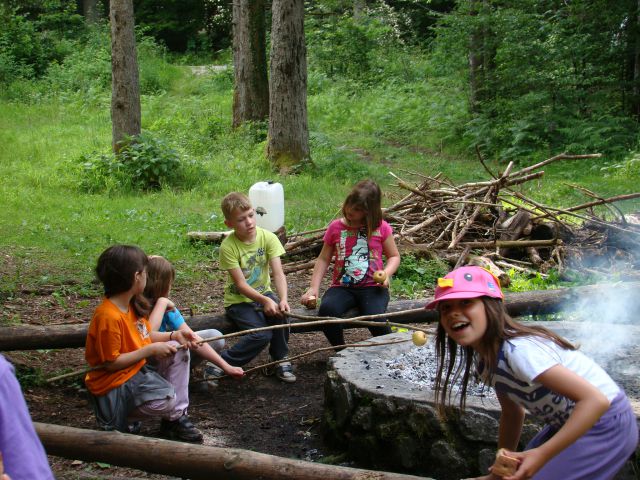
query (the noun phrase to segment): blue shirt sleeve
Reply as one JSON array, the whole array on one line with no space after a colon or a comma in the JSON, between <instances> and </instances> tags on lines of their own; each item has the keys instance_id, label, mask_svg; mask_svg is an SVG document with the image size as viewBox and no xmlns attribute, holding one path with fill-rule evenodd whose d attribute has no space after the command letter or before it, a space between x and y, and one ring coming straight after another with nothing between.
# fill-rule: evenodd
<instances>
[{"instance_id":1,"label":"blue shirt sleeve","mask_svg":"<svg viewBox=\"0 0 640 480\"><path fill-rule=\"evenodd\" d=\"M178 329L185 321L183 317L178 309L174 309L166 312L163 317L162 322L160 326L159 331L163 332L170 331L174 331Z\"/></svg>"}]
</instances>

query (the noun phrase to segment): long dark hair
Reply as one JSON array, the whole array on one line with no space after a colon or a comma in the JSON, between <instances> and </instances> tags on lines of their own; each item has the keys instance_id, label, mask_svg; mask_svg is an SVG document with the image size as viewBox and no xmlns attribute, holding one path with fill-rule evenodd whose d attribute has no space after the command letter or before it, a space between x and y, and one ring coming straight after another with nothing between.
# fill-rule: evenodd
<instances>
[{"instance_id":1,"label":"long dark hair","mask_svg":"<svg viewBox=\"0 0 640 480\"><path fill-rule=\"evenodd\" d=\"M487 329L481 341L479 350L483 352L478 360L482 362L486 370L487 374L484 381L489 384L497 366L499 349L504 341L517 337L530 336L542 337L552 341L564 349L577 350L574 345L562 337L544 327L524 325L512 319L508 313L501 299L484 296L479 298L484 304L487 321ZM435 346L437 361L437 370L435 386L435 400L439 412L444 415L446 408L452 397L452 387L459 379L461 384L460 395L460 409L464 410L466 403L466 394L469 380L476 353L472 346L462 347L446 335L444 328L438 323Z\"/></svg>"},{"instance_id":2,"label":"long dark hair","mask_svg":"<svg viewBox=\"0 0 640 480\"><path fill-rule=\"evenodd\" d=\"M137 246L123 245L113 245L105 250L98 259L95 271L98 278L103 285L105 296L108 298L131 289L135 281L135 274L144 271L148 262L148 258L144 251ZM150 304L141 294L137 294L131 300L130 305L138 317L147 317L150 311Z\"/></svg>"},{"instance_id":3,"label":"long dark hair","mask_svg":"<svg viewBox=\"0 0 640 480\"><path fill-rule=\"evenodd\" d=\"M383 218L381 207L381 190L377 183L372 180L362 180L355 185L345 200L342 207L342 214L346 219L346 209L356 207L363 209L366 213L366 220L367 236L370 240L373 231L379 227Z\"/></svg>"},{"instance_id":4,"label":"long dark hair","mask_svg":"<svg viewBox=\"0 0 640 480\"><path fill-rule=\"evenodd\" d=\"M154 305L159 297L167 296L169 289L175 278L176 272L174 266L167 260L163 257L159 256L150 256L147 268L147 281L144 292L145 297Z\"/></svg>"}]
</instances>

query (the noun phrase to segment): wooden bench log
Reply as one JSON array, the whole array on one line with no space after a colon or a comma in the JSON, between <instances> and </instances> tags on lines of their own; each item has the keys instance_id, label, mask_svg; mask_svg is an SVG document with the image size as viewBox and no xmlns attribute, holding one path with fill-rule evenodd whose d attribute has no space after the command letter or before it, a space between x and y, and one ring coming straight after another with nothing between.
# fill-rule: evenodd
<instances>
[{"instance_id":1,"label":"wooden bench log","mask_svg":"<svg viewBox=\"0 0 640 480\"><path fill-rule=\"evenodd\" d=\"M634 303L632 311L640 311L640 282L621 282L614 284L603 284L547 290L512 293L507 292L504 297L507 309L512 316L534 315L558 312L568 307L571 303L586 299L595 302L604 302L607 298L626 299ZM88 323L80 324L45 326L18 326L0 327L0 351L69 348L84 347L88 327ZM188 324L196 331L211 328L217 329L224 333L236 332L234 325L226 319L224 314L194 316L187 319ZM437 312L424 310L419 312L407 312L407 315L394 317L393 321L397 323L428 323L437 321ZM388 312L397 312L417 309L427 304L432 299L390 301ZM291 328L292 333L318 331L318 327ZM317 310L295 309L294 313L311 316L317 315ZM355 310L350 310L345 317L358 316ZM345 328L363 328L354 326L345 325ZM292 319L292 323L300 323L300 320Z\"/></svg>"},{"instance_id":2,"label":"wooden bench log","mask_svg":"<svg viewBox=\"0 0 640 480\"><path fill-rule=\"evenodd\" d=\"M252 480L256 479L271 480L361 480L365 479L388 480L417 480L426 478L410 475L321 464L286 458L235 448L223 448L178 442L114 432L96 431L34 422L35 428L48 454L65 458L90 462L94 461L166 475L173 475L183 478L208 480L218 478L233 480Z\"/></svg>"}]
</instances>

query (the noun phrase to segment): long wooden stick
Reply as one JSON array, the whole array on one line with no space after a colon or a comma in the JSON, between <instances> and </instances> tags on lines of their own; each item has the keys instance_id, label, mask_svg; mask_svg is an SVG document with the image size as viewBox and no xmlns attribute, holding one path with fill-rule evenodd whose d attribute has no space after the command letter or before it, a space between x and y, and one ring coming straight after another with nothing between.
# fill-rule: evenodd
<instances>
[{"instance_id":1,"label":"long wooden stick","mask_svg":"<svg viewBox=\"0 0 640 480\"><path fill-rule=\"evenodd\" d=\"M212 337L203 339L194 343L201 344L244 335L257 332L289 328L298 328L312 326L331 324L354 324L365 327L395 326L400 328L404 328L430 333L427 329L412 326L404 324L386 321L382 322L368 321L377 318L384 319L390 317L407 315L409 313L424 312L423 308L380 314L362 316L344 319L333 317L322 317L302 315L286 312L286 315L290 317L309 321L297 323L287 323L255 328ZM45 383L51 383L59 380L73 377L88 373L88 372L104 368L104 363L96 366L85 368L47 379ZM179 345L176 349L182 349L187 348L183 345Z\"/></svg>"},{"instance_id":2,"label":"long wooden stick","mask_svg":"<svg viewBox=\"0 0 640 480\"><path fill-rule=\"evenodd\" d=\"M294 360L315 354L320 352L346 348L363 348L384 345L389 345L409 342L411 340L400 340L381 342L359 343L345 344L337 346L322 347L286 358L289 361ZM277 365L284 360L280 359L244 370L245 375L252 373L255 371ZM207 381L207 379L201 379L190 383L199 383ZM227 378L229 375L224 375L216 378L216 379Z\"/></svg>"}]
</instances>

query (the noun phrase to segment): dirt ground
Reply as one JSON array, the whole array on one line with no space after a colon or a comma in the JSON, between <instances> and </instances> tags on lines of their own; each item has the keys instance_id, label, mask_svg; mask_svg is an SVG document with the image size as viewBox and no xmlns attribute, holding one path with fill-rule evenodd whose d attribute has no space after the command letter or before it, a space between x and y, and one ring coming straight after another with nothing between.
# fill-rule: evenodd
<instances>
[{"instance_id":1,"label":"dirt ground","mask_svg":"<svg viewBox=\"0 0 640 480\"><path fill-rule=\"evenodd\" d=\"M189 413L195 423L205 434L204 444L219 447L241 448L284 457L314 461L339 454L323 443L320 432L320 421L323 405L323 386L329 352L322 352L294 361L297 383L285 385L273 377L266 377L257 371L241 380L222 379L218 387L207 392L192 391ZM81 381L65 381L53 386L42 386L42 379L55 375L65 368L81 369L85 366L83 348L62 350L7 352L3 353L17 368L28 404L34 421L90 429L97 428ZM43 288L37 291L25 290L2 301L3 321L12 316L26 322L41 325L88 322L99 298L87 298L72 294L60 297L60 285L53 289ZM51 456L50 461L57 479L171 478L135 470L87 462L69 460ZM212 281L196 285L176 286L172 296L178 307L191 305L216 304L215 299L222 298L222 285ZM293 333L290 338L290 354L294 355L329 345L321 333ZM303 290L308 286L309 272L288 274L291 306L296 309ZM142 436L159 436L159 420L143 422ZM368 331L348 330L347 342L360 340L369 337ZM266 363L268 353L264 352L246 367ZM218 308L203 313L222 312L220 301Z\"/></svg>"}]
</instances>

